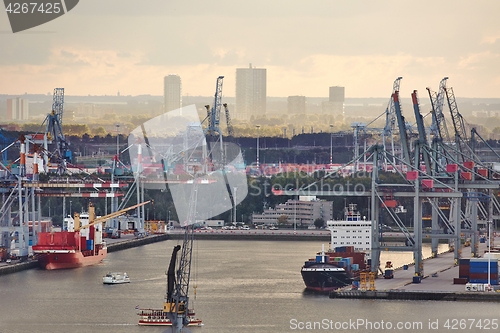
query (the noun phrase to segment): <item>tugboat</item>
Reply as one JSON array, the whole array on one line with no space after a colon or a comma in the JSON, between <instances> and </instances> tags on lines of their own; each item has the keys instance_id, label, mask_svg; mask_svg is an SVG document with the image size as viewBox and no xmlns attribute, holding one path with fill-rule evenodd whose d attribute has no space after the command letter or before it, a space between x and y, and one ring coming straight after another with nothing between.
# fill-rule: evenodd
<instances>
[{"instance_id":1,"label":"tugboat","mask_svg":"<svg viewBox=\"0 0 500 333\"><path fill-rule=\"evenodd\" d=\"M355 284L355 280L359 280L359 273L369 269L368 262L369 253L371 249L371 222L361 218L361 215L356 210L356 204L350 204L348 208L345 208L345 216L344 220L327 222L327 228L331 234L331 243L332 249L325 251L323 244L322 249L315 257L305 262L301 269L301 274L307 290L323 292L327 292Z\"/></svg>"},{"instance_id":2,"label":"tugboat","mask_svg":"<svg viewBox=\"0 0 500 333\"><path fill-rule=\"evenodd\" d=\"M103 278L103 284L117 284L130 283L130 279L127 273L125 271L124 273L120 272L108 272Z\"/></svg>"}]
</instances>

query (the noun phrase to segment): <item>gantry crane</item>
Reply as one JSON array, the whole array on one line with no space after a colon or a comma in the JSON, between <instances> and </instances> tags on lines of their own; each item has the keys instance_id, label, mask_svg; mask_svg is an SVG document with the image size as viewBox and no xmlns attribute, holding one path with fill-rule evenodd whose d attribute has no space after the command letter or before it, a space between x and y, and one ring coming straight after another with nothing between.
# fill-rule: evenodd
<instances>
[{"instance_id":1,"label":"gantry crane","mask_svg":"<svg viewBox=\"0 0 500 333\"><path fill-rule=\"evenodd\" d=\"M47 116L42 124L46 122L46 127L44 137L44 147L45 151L50 152L50 156L45 155L45 166L48 167L49 157L51 162L57 163L58 173L61 174L66 171L66 162L72 162L72 154L69 148L69 143L67 142L62 129L62 123L64 107L64 88L54 88L52 111ZM54 148L51 152L48 147L49 143L50 142L54 143Z\"/></svg>"}]
</instances>

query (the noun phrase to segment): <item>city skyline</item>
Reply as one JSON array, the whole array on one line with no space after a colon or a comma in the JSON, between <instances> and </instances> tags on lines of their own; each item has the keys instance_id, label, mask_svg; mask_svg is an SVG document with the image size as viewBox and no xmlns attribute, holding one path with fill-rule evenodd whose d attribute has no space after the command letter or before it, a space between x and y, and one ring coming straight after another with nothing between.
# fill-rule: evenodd
<instances>
[{"instance_id":1,"label":"city skyline","mask_svg":"<svg viewBox=\"0 0 500 333\"><path fill-rule=\"evenodd\" d=\"M473 6L466 0L453 1L453 5L427 0L407 4L392 0L377 2L340 2L317 0L306 3L296 0L270 2L257 0L250 7L244 2L224 0L211 4L198 0L188 2L151 0L146 5L130 0L86 0L62 17L24 32L13 34L10 30L6 13L0 13L0 43L5 46L0 57L0 91L6 94L45 94L57 87L64 87L68 95L116 95L118 91L123 95L163 95L163 77L176 72L182 79L184 96L211 96L215 92L213 83L220 74L225 77L223 95L235 97L236 69L252 64L267 71L267 96L328 96L328 87L345 86L346 98L379 98L390 95L393 80L402 75L401 96L408 96L415 89L423 95L427 86L437 91L440 79L447 76L457 96L472 98L496 98L500 89L500 28L496 16L500 9L499 2L481 0Z\"/></svg>"}]
</instances>

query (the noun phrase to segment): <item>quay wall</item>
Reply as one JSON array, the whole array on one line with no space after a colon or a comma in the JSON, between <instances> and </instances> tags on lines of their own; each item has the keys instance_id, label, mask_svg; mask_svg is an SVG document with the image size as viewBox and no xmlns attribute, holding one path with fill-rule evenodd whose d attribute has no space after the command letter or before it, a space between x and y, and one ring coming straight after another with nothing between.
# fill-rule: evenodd
<instances>
[{"instance_id":1,"label":"quay wall","mask_svg":"<svg viewBox=\"0 0 500 333\"><path fill-rule=\"evenodd\" d=\"M498 292L483 293L477 292L453 292L441 291L443 292L435 291L406 291L402 290L386 291L369 291L332 291L329 295L330 298L367 299L377 299L400 300L429 300L452 301L481 301L500 302L500 293Z\"/></svg>"},{"instance_id":2,"label":"quay wall","mask_svg":"<svg viewBox=\"0 0 500 333\"><path fill-rule=\"evenodd\" d=\"M38 267L38 263L37 260L32 260L28 261L19 263L11 264L4 265L0 267L0 276L17 272Z\"/></svg>"},{"instance_id":3,"label":"quay wall","mask_svg":"<svg viewBox=\"0 0 500 333\"><path fill-rule=\"evenodd\" d=\"M121 241L111 243L107 245L108 249L108 253L126 249L139 246L145 245L162 241L164 241L171 238L169 234L160 234L158 235L154 235L142 238L132 239L128 239Z\"/></svg>"}]
</instances>

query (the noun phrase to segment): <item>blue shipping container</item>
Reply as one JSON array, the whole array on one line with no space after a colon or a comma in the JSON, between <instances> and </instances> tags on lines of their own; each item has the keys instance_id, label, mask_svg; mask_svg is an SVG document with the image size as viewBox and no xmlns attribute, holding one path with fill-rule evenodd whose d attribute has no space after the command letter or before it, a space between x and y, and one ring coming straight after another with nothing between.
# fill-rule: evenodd
<instances>
[{"instance_id":1,"label":"blue shipping container","mask_svg":"<svg viewBox=\"0 0 500 333\"><path fill-rule=\"evenodd\" d=\"M472 279L471 278L470 283L478 283L487 284L488 282L488 280L486 279ZM493 285L498 285L498 280L490 280L490 284Z\"/></svg>"},{"instance_id":2,"label":"blue shipping container","mask_svg":"<svg viewBox=\"0 0 500 333\"><path fill-rule=\"evenodd\" d=\"M475 268L471 267L469 270L469 273L488 273L488 269L487 267L479 268ZM490 268L490 273L498 273L498 268Z\"/></svg>"}]
</instances>

